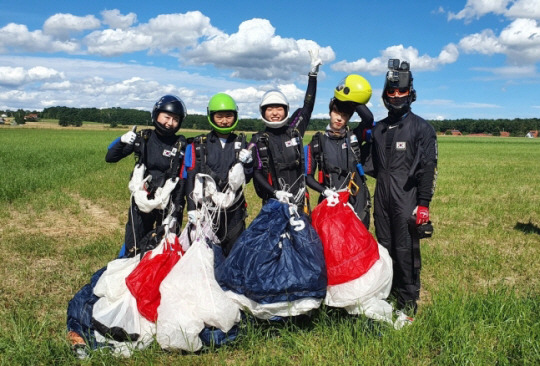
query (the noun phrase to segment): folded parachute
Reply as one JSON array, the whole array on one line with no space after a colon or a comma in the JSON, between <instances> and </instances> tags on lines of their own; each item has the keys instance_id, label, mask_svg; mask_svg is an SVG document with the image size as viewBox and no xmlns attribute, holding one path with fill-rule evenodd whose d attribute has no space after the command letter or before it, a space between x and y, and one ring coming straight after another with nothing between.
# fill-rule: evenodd
<instances>
[{"instance_id":1,"label":"folded parachute","mask_svg":"<svg viewBox=\"0 0 540 366\"><path fill-rule=\"evenodd\" d=\"M216 267L216 279L229 296L242 307L248 309L254 316L263 319L301 315L319 307L326 293L327 280L325 263L321 241L305 215L291 214L290 205L271 199L262 208L258 215L238 239L228 257Z\"/></svg>"},{"instance_id":2,"label":"folded parachute","mask_svg":"<svg viewBox=\"0 0 540 366\"><path fill-rule=\"evenodd\" d=\"M212 246L220 244L208 224L198 221L192 233L192 244L180 261L178 261L160 285L161 300L158 310L156 339L162 348L170 350L181 350L193 352L201 348L205 339L201 339L205 329L219 329L225 334L232 330L240 321L240 307L227 297L216 281L214 274L214 255ZM183 230L189 230L191 223Z\"/></svg>"},{"instance_id":3,"label":"folded parachute","mask_svg":"<svg viewBox=\"0 0 540 366\"><path fill-rule=\"evenodd\" d=\"M323 200L312 212L312 223L320 237L322 241L328 274L328 286L324 304L331 306L344 308L351 314L364 314L373 319L391 322L392 306L385 301L390 292L392 280L392 261L386 249L377 243L375 239L365 227L356 214L352 206L348 203L349 195L348 191L341 191L337 202L332 202L327 199Z\"/></svg>"}]
</instances>

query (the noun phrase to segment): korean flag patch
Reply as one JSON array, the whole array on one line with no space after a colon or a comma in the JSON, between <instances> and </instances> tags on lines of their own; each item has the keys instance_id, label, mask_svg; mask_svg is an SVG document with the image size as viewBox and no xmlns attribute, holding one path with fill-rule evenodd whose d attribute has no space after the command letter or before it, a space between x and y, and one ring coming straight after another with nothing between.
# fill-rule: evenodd
<instances>
[{"instance_id":1,"label":"korean flag patch","mask_svg":"<svg viewBox=\"0 0 540 366\"><path fill-rule=\"evenodd\" d=\"M406 142L396 142L396 150L401 151L405 151L406 149Z\"/></svg>"}]
</instances>

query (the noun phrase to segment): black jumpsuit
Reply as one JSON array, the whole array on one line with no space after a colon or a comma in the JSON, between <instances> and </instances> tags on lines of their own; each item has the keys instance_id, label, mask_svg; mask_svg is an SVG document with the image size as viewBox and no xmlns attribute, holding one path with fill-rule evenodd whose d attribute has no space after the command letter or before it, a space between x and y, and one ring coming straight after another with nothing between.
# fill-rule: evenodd
<instances>
[{"instance_id":1,"label":"black jumpsuit","mask_svg":"<svg viewBox=\"0 0 540 366\"><path fill-rule=\"evenodd\" d=\"M163 186L167 179L171 178L170 174L175 174L178 178L180 167L174 167L170 169L176 154L181 154L176 161L182 165L184 151L177 151L178 141L186 141L182 135L162 136L154 130L145 130L149 133L146 143L141 143L143 131L137 133L137 139L133 145L122 143L119 137L109 145L105 160L110 163L117 162L133 153L140 146L141 151L137 151L141 156L140 161L146 165L145 177L151 174L152 178L150 184L153 189ZM168 212L168 208L161 210L156 209L148 213L140 211L133 198L132 200L125 232L125 245L126 253L130 253L137 243L156 227L160 225ZM171 194L175 210L173 214L178 223L177 227L181 227L183 209L185 202L184 180L180 179Z\"/></svg>"},{"instance_id":2,"label":"black jumpsuit","mask_svg":"<svg viewBox=\"0 0 540 366\"><path fill-rule=\"evenodd\" d=\"M369 151L369 143L365 142L366 138L366 132L372 128L373 124L373 116L370 110L364 105L357 105L356 110L362 121L358 125L352 132L357 138L361 154L360 161L357 160L346 134L337 136L327 131L323 134L319 134L320 138L319 151L315 152L317 148L313 146L316 142L314 138L308 146L306 159L307 161L306 171L307 175L306 180L308 186L321 194L319 197L319 203L325 198L321 193L327 188L337 190L346 189L354 171L354 176L353 180L359 188L356 195L350 195L349 202L353 207L356 213L362 221L367 229L369 229L370 219L370 194L367 185L357 169L357 163L363 164L366 156ZM316 170L322 171L323 177L323 182L318 182L314 176ZM317 154L322 154L322 168L316 158Z\"/></svg>"},{"instance_id":3,"label":"black jumpsuit","mask_svg":"<svg viewBox=\"0 0 540 366\"><path fill-rule=\"evenodd\" d=\"M193 142L185 152L191 156L186 157L186 164L187 176L186 185L187 207L188 211L196 210L197 206L191 195L194 188L195 177L197 173L209 174L215 181L219 192L223 192L227 188L229 170L238 162L237 157L237 152L241 149L247 148L247 144L245 140L241 141L237 141L237 135L233 133L229 134L223 147L217 134L213 131L206 135L206 140L204 147L198 151L205 155L200 157L200 163L197 165L196 146L197 142ZM232 248L236 240L245 229L245 221L247 214L246 201L242 190L240 188L236 193L236 197L234 202L231 207L222 210L219 214L214 216L215 222L213 222L214 231L221 243L223 253L226 257ZM253 174L253 163L244 165L244 172L247 184L251 179ZM234 146L237 142L242 146ZM200 141L200 137L193 140Z\"/></svg>"},{"instance_id":4,"label":"black jumpsuit","mask_svg":"<svg viewBox=\"0 0 540 366\"><path fill-rule=\"evenodd\" d=\"M254 134L251 142L255 144L254 165L254 186L259 197L263 199L263 205L269 199L274 197L277 190L285 190L294 195L290 202L297 205L299 213L303 211L305 187L303 137L308 126L314 106L317 84L317 75L310 75L303 106L295 111L284 126L276 129L266 127L265 131ZM263 134L268 138L268 170L264 169L259 140Z\"/></svg>"},{"instance_id":5,"label":"black jumpsuit","mask_svg":"<svg viewBox=\"0 0 540 366\"><path fill-rule=\"evenodd\" d=\"M415 312L420 289L420 265L419 250L413 250L413 240L419 246L417 239L413 239L409 231L407 221L417 205L428 207L434 193L437 163L437 140L434 128L423 119L411 112L409 112L399 119L389 116L375 125L372 131L372 152L369 161L366 165L366 172L376 178L374 201L374 221L377 241L389 251L394 263L393 292L396 296L399 310L407 308Z\"/></svg>"}]
</instances>

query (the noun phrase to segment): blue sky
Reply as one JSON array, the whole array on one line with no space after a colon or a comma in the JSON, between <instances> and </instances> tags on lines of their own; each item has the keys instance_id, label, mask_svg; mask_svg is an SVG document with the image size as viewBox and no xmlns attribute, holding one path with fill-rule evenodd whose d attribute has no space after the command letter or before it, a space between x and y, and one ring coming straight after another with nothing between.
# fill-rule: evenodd
<instances>
[{"instance_id":1,"label":"blue sky","mask_svg":"<svg viewBox=\"0 0 540 366\"><path fill-rule=\"evenodd\" d=\"M265 90L279 87L288 98L292 109L302 105L310 62L308 49L318 49L324 64L321 68L314 117L328 117L328 103L335 87L344 76L353 73L363 75L374 89L369 105L377 120L387 115L380 97L388 58L398 58L410 62L418 97L412 110L427 119L490 118L527 118L540 116L540 73L540 0L394 1L335 0L331 1L172 1L168 2L128 1L7 1L0 2L0 109L18 109L41 110L49 106L135 108L149 110L162 94L176 94L184 100L190 113L204 114L209 97L218 92L228 92L238 101L241 117L258 117L258 103Z\"/></svg>"}]
</instances>

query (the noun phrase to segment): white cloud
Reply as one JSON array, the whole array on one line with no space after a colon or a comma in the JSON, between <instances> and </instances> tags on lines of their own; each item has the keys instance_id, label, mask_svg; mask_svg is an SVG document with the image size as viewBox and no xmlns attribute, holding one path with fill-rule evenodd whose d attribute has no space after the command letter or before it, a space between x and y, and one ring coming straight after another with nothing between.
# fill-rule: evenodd
<instances>
[{"instance_id":1,"label":"white cloud","mask_svg":"<svg viewBox=\"0 0 540 366\"><path fill-rule=\"evenodd\" d=\"M126 30L122 29L109 29L102 31L96 31L86 36L85 41L89 54L97 54L105 56L117 56L126 53L136 52L147 49L151 47L153 39L151 35L147 35L136 30L130 29Z\"/></svg>"},{"instance_id":2,"label":"white cloud","mask_svg":"<svg viewBox=\"0 0 540 366\"><path fill-rule=\"evenodd\" d=\"M71 34L93 29L99 28L101 24L99 20L92 15L81 17L70 14L58 13L48 18L43 25L43 32L46 34L55 36L61 39L67 39Z\"/></svg>"},{"instance_id":3,"label":"white cloud","mask_svg":"<svg viewBox=\"0 0 540 366\"><path fill-rule=\"evenodd\" d=\"M479 33L472 34L463 38L459 42L459 47L467 53L477 53L491 55L497 53L505 53L505 47L500 43L498 38L491 29L487 29Z\"/></svg>"},{"instance_id":4,"label":"white cloud","mask_svg":"<svg viewBox=\"0 0 540 366\"><path fill-rule=\"evenodd\" d=\"M151 35L153 39L151 48L163 52L167 52L172 49L182 49L188 47L195 47L200 39L215 36L221 33L218 29L212 26L209 18L198 11L192 11L184 14L163 14L149 20L148 24L142 24L137 30L143 33Z\"/></svg>"},{"instance_id":5,"label":"white cloud","mask_svg":"<svg viewBox=\"0 0 540 366\"><path fill-rule=\"evenodd\" d=\"M62 41L54 40L51 36L43 34L41 30L30 32L26 26L14 23L10 23L0 29L0 52L4 53L9 51L20 52L61 52L74 53L78 51L79 45L73 41Z\"/></svg>"},{"instance_id":6,"label":"white cloud","mask_svg":"<svg viewBox=\"0 0 540 366\"><path fill-rule=\"evenodd\" d=\"M25 69L22 67L0 67L0 85L20 86L28 83L49 80L56 80L64 78L64 74L53 69L40 66L36 66L29 69Z\"/></svg>"},{"instance_id":7,"label":"white cloud","mask_svg":"<svg viewBox=\"0 0 540 366\"><path fill-rule=\"evenodd\" d=\"M335 55L331 47L321 47L314 41L299 39L283 38L275 34L275 29L268 20L255 18L241 23L236 33L230 35L223 33L217 34L186 53L185 59L192 64L213 64L218 68L227 68L234 69L233 77L259 80L278 79L286 80L307 74L310 64L309 49L319 49L319 55L325 64L334 60Z\"/></svg>"},{"instance_id":8,"label":"white cloud","mask_svg":"<svg viewBox=\"0 0 540 366\"><path fill-rule=\"evenodd\" d=\"M492 13L498 15L502 15L506 17L514 19L519 18L540 19L540 0L468 0L464 8L457 13L449 12L448 16L448 20L463 20L467 23L474 19L478 19L485 15Z\"/></svg>"},{"instance_id":9,"label":"white cloud","mask_svg":"<svg viewBox=\"0 0 540 366\"><path fill-rule=\"evenodd\" d=\"M519 0L515 1L508 11L506 12L506 16L513 18L525 18L540 19L540 0Z\"/></svg>"},{"instance_id":10,"label":"white cloud","mask_svg":"<svg viewBox=\"0 0 540 366\"><path fill-rule=\"evenodd\" d=\"M492 30L486 29L480 33L472 34L460 40L459 46L465 53L477 53L490 55L495 54L503 54L507 55L512 63L521 65L540 61L540 28L536 20L530 19L516 19L497 36Z\"/></svg>"},{"instance_id":11,"label":"white cloud","mask_svg":"<svg viewBox=\"0 0 540 366\"><path fill-rule=\"evenodd\" d=\"M391 46L381 52L381 56L368 61L364 58L353 62L341 61L332 65L332 70L341 71L348 73L359 72L367 72L373 75L377 75L386 72L388 59L395 58L408 61L410 63L412 71L419 71L434 70L443 65L453 63L457 60L459 53L458 48L453 44L447 44L437 57L431 57L427 55L420 56L418 50L412 47L406 48L402 45Z\"/></svg>"},{"instance_id":12,"label":"white cloud","mask_svg":"<svg viewBox=\"0 0 540 366\"><path fill-rule=\"evenodd\" d=\"M101 12L103 19L103 23L108 26L112 28L116 28L125 29L130 27L137 22L137 17L135 13L130 13L126 15L122 15L118 9L114 9L112 10L105 10Z\"/></svg>"},{"instance_id":13,"label":"white cloud","mask_svg":"<svg viewBox=\"0 0 540 366\"><path fill-rule=\"evenodd\" d=\"M455 19L459 20L463 19L467 22L475 18L477 19L489 13L499 14L503 14L506 10L506 6L512 1L509 0L467 0L465 7L461 11L456 14L449 12L448 16L448 20L451 20Z\"/></svg>"}]
</instances>

